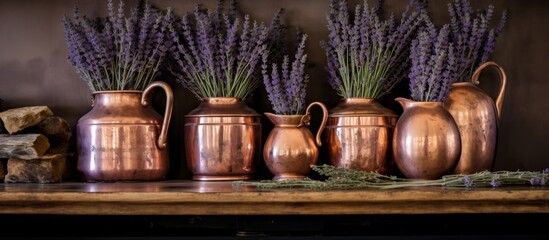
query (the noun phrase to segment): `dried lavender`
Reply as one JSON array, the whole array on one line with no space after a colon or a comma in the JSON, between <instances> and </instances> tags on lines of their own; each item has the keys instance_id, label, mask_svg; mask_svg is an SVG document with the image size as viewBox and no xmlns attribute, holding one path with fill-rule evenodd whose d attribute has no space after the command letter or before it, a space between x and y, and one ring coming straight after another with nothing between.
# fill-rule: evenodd
<instances>
[{"instance_id":1,"label":"dried lavender","mask_svg":"<svg viewBox=\"0 0 549 240\"><path fill-rule=\"evenodd\" d=\"M307 55L304 53L307 36L306 34L300 34L298 47L290 68L290 60L288 55L284 55L283 61L280 65L280 70L278 62L273 62L269 72L269 66L271 62L268 60L269 56L268 52L263 53L263 62L262 67L263 81L270 101L276 114L291 115L295 115L302 114L305 109L305 103L306 91L308 80L308 75L305 74L304 69L307 58Z\"/></svg>"},{"instance_id":2,"label":"dried lavender","mask_svg":"<svg viewBox=\"0 0 549 240\"><path fill-rule=\"evenodd\" d=\"M494 28L490 28L490 24L494 14L494 7L490 4L486 10L474 10L470 5L469 0L454 0L453 3L448 3L448 10L451 20L451 27L450 40L454 43L456 51L456 59L459 70L459 81L469 81L474 71L478 66L487 61L490 55L495 49L495 42L497 37L500 36L507 21L507 11L503 11L499 24Z\"/></svg>"},{"instance_id":3,"label":"dried lavender","mask_svg":"<svg viewBox=\"0 0 549 240\"><path fill-rule=\"evenodd\" d=\"M81 14L76 7L73 16L64 16L63 23L65 38L68 48L68 59L82 79L87 83L91 91L122 90L143 90L157 75L167 52L174 49L170 41L166 41L168 28L173 20L171 9L168 9L166 13L152 7L146 0L142 1L131 9L130 17L125 17L124 1L120 1L117 9L111 0L107 1L108 14L107 18L91 18Z\"/></svg>"},{"instance_id":4,"label":"dried lavender","mask_svg":"<svg viewBox=\"0 0 549 240\"><path fill-rule=\"evenodd\" d=\"M431 102L441 102L446 98L453 82L457 81L458 73L455 52L453 45L448 39L449 31L449 25L444 25L438 33L435 28L431 26L420 32L416 38L412 41L410 49L411 68L409 73L411 97L414 101Z\"/></svg>"},{"instance_id":5,"label":"dried lavender","mask_svg":"<svg viewBox=\"0 0 549 240\"><path fill-rule=\"evenodd\" d=\"M171 69L178 82L195 94L199 99L215 97L231 97L246 98L260 83L261 70L259 63L264 52L274 45L273 39L277 40L282 28L280 22L280 10L274 18L271 26L266 26L262 23L250 20L249 15L245 15L243 22L236 17L236 1L231 1L229 11L223 14L222 1L220 0L214 10L202 10L198 4L195 8L193 20L187 13L183 16L181 22L170 29L171 40L175 43L176 49L172 54L174 63Z\"/></svg>"},{"instance_id":6,"label":"dried lavender","mask_svg":"<svg viewBox=\"0 0 549 240\"><path fill-rule=\"evenodd\" d=\"M250 182L238 181L233 182L233 186L250 185L260 188L302 188L322 190L339 189L359 189L363 188L382 189L395 189L412 187L431 186L477 188L490 187L495 188L503 186L521 185L542 186L549 185L549 168L542 171L498 171L494 172L486 171L466 175L462 174L445 175L441 179L431 180L416 180L384 175L373 172L368 172L339 168L329 165L312 165L312 170L328 178L325 180L315 180L309 179L299 180L277 181L267 180Z\"/></svg>"},{"instance_id":7,"label":"dried lavender","mask_svg":"<svg viewBox=\"0 0 549 240\"><path fill-rule=\"evenodd\" d=\"M378 98L391 91L394 86L405 76L409 65L408 54L409 44L417 29L427 18L426 6L415 0L411 0L399 22L392 14L389 19L381 20L381 4L380 0L372 9L368 7L367 0L361 5L356 6L353 14L349 14L346 0L330 0L329 13L327 17L328 23L329 38L327 42L321 42L322 46L325 50L327 58L327 67L329 84L344 98L362 97L369 98Z\"/></svg>"}]
</instances>

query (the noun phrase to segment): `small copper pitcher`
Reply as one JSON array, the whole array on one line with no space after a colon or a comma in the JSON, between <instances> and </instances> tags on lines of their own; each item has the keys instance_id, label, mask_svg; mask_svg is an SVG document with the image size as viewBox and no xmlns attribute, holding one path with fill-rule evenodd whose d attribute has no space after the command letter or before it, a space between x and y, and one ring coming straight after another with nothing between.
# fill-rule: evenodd
<instances>
[{"instance_id":1,"label":"small copper pitcher","mask_svg":"<svg viewBox=\"0 0 549 240\"><path fill-rule=\"evenodd\" d=\"M441 102L418 102L403 98L398 98L395 100L402 105L404 111L398 120L393 137L393 153L396 164L405 177L413 179L438 179L447 174L451 173L455 167L460 156L461 148L459 131L453 118L443 106Z\"/></svg>"},{"instance_id":2,"label":"small copper pitcher","mask_svg":"<svg viewBox=\"0 0 549 240\"><path fill-rule=\"evenodd\" d=\"M312 165L316 164L318 160L318 149L321 145L321 134L326 124L328 113L327 109L321 102L313 102L307 107L305 115L278 115L270 113L264 113L275 126L267 138L263 151L264 160L267 167L274 176L273 180L279 180L302 179L308 176ZM314 105L319 106L323 112L322 122L317 132L315 141L311 132L308 127L311 119L310 110Z\"/></svg>"},{"instance_id":3,"label":"small copper pitcher","mask_svg":"<svg viewBox=\"0 0 549 240\"><path fill-rule=\"evenodd\" d=\"M93 105L92 110L80 118L77 124L77 169L86 182L103 181L110 182L114 181L161 180L165 178L169 169L169 163L167 135L172 110L173 96L170 86L164 82L156 81L149 84L144 91L135 91L131 90L94 92ZM163 119L148 103L152 90L158 86L166 92L166 108Z\"/></svg>"},{"instance_id":4,"label":"small copper pitcher","mask_svg":"<svg viewBox=\"0 0 549 240\"><path fill-rule=\"evenodd\" d=\"M470 174L486 170L492 170L493 166L496 147L497 135L497 127L501 112L505 92L506 80L506 75L502 67L493 62L486 62L480 66L474 73L470 82L466 82L454 83L444 104L457 123L460 132L462 148L460 159L454 171L457 174ZM478 84L478 79L482 71L488 67L493 67L498 71L501 81L501 87L498 95L495 101L481 89L473 84Z\"/></svg>"}]
</instances>

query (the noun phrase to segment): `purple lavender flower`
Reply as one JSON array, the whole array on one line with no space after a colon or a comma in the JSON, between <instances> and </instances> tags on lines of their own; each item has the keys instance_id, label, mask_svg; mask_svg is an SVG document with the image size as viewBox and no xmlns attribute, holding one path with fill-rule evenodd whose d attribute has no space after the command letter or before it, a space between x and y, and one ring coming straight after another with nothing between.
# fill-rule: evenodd
<instances>
[{"instance_id":1,"label":"purple lavender flower","mask_svg":"<svg viewBox=\"0 0 549 240\"><path fill-rule=\"evenodd\" d=\"M381 1L377 2L376 6L369 8L366 0L363 5L357 5L351 17L348 11L346 0L330 0L327 26L329 33L328 42L320 42L326 53L327 61L326 69L328 73L328 81L330 85L341 96L346 98L357 97L378 98L390 92L399 81L406 76L409 63L407 56L410 43L417 29L427 17L425 4L421 4L415 0L410 0L409 5L399 21L392 15L386 20L382 20L381 13Z\"/></svg>"},{"instance_id":2,"label":"purple lavender flower","mask_svg":"<svg viewBox=\"0 0 549 240\"><path fill-rule=\"evenodd\" d=\"M507 11L503 12L499 23L496 28L489 28L490 23L493 16L494 8L491 4L485 11L475 10L471 7L469 0L455 0L447 5L451 21L450 25L451 27L450 39L456 49L456 58L459 75L459 81L468 81L476 68L489 59L490 54L494 52L496 39L502 32L507 20Z\"/></svg>"},{"instance_id":3,"label":"purple lavender flower","mask_svg":"<svg viewBox=\"0 0 549 240\"><path fill-rule=\"evenodd\" d=\"M473 180L468 176L463 176L463 182L465 185L465 187L470 188L474 186Z\"/></svg>"},{"instance_id":4,"label":"purple lavender flower","mask_svg":"<svg viewBox=\"0 0 549 240\"><path fill-rule=\"evenodd\" d=\"M305 101L308 78L304 71L304 67L308 56L304 53L305 49L305 43L307 38L307 34L302 34L298 38L299 40L299 44L290 68L290 60L288 55L285 55L279 72L278 65L276 62L272 63L271 74L269 74L268 66L271 65L266 54L263 55L263 62L262 67L263 71L263 81L268 94L268 97L276 114L293 115L302 114L305 109Z\"/></svg>"},{"instance_id":5,"label":"purple lavender flower","mask_svg":"<svg viewBox=\"0 0 549 240\"><path fill-rule=\"evenodd\" d=\"M175 50L170 53L173 59L170 70L178 82L195 94L199 99L214 97L233 97L246 98L260 83L260 77L263 72L260 63L264 57L272 58L272 55L264 56L265 52L277 52L279 34L284 31L280 19L281 9L275 16L270 26L251 20L249 15L245 15L243 21L235 17L236 1L231 1L228 13L223 13L222 1L218 1L215 10L201 9L200 5L195 6L193 22L188 15L184 15L180 23L176 24L170 31Z\"/></svg>"},{"instance_id":6,"label":"purple lavender flower","mask_svg":"<svg viewBox=\"0 0 549 240\"><path fill-rule=\"evenodd\" d=\"M543 170L543 174L549 174L549 168L547 168Z\"/></svg>"},{"instance_id":7,"label":"purple lavender flower","mask_svg":"<svg viewBox=\"0 0 549 240\"><path fill-rule=\"evenodd\" d=\"M418 37L412 41L410 52L411 67L409 75L410 83L411 98L416 101L430 101L441 102L446 98L452 83L456 81L456 65L455 54L453 44L449 42L448 37L450 29L450 25L444 25L438 33L435 29L429 28L419 33ZM432 36L436 37L434 40Z\"/></svg>"},{"instance_id":8,"label":"purple lavender flower","mask_svg":"<svg viewBox=\"0 0 549 240\"><path fill-rule=\"evenodd\" d=\"M87 83L91 91L118 90L142 90L155 78L161 67L167 51L172 47L168 39L169 35L167 30L174 20L170 8L165 13L154 8L145 0L139 1L137 5L132 9L129 18L124 16L125 10L123 0L116 9L112 0L107 0L107 17L103 19L93 19L80 14L77 8L71 18L64 16L63 21L63 27L68 50L68 59L82 79Z\"/></svg>"},{"instance_id":9,"label":"purple lavender flower","mask_svg":"<svg viewBox=\"0 0 549 240\"><path fill-rule=\"evenodd\" d=\"M542 179L537 177L533 177L535 178L530 179L530 182L532 186L537 186L542 185Z\"/></svg>"},{"instance_id":10,"label":"purple lavender flower","mask_svg":"<svg viewBox=\"0 0 549 240\"><path fill-rule=\"evenodd\" d=\"M500 181L499 182L499 177L496 176L492 178L490 184L493 187L498 187L502 185Z\"/></svg>"}]
</instances>

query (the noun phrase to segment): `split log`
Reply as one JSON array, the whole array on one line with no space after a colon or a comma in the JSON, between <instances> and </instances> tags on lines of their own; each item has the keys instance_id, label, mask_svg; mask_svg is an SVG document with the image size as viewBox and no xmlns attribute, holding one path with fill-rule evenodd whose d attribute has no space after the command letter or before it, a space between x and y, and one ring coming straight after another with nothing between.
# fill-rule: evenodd
<instances>
[{"instance_id":1,"label":"split log","mask_svg":"<svg viewBox=\"0 0 549 240\"><path fill-rule=\"evenodd\" d=\"M45 135L51 140L54 138L60 140L68 142L71 137L71 130L69 124L62 118L58 116L51 116L46 118L36 125L40 132Z\"/></svg>"},{"instance_id":2,"label":"split log","mask_svg":"<svg viewBox=\"0 0 549 240\"><path fill-rule=\"evenodd\" d=\"M0 180L3 180L5 176L6 172L6 167L4 163L4 160L0 159Z\"/></svg>"},{"instance_id":3,"label":"split log","mask_svg":"<svg viewBox=\"0 0 549 240\"><path fill-rule=\"evenodd\" d=\"M25 107L10 109L6 111L0 113L0 119L3 121L4 127L10 134L14 134L19 132L23 130L28 127L33 126L37 124L46 118L53 115L52 111L46 106L32 106L30 107Z\"/></svg>"},{"instance_id":4,"label":"split log","mask_svg":"<svg viewBox=\"0 0 549 240\"><path fill-rule=\"evenodd\" d=\"M40 157L46 153L50 146L49 141L44 135L40 134L22 134L16 135L0 134L0 158L16 158L26 160L35 159Z\"/></svg>"},{"instance_id":5,"label":"split log","mask_svg":"<svg viewBox=\"0 0 549 240\"><path fill-rule=\"evenodd\" d=\"M9 159L7 163L7 173L4 180L5 183L54 183L63 181L63 176L65 169L67 154L57 154L55 155L49 155L43 156L37 159L29 160L23 160L12 158Z\"/></svg>"}]
</instances>

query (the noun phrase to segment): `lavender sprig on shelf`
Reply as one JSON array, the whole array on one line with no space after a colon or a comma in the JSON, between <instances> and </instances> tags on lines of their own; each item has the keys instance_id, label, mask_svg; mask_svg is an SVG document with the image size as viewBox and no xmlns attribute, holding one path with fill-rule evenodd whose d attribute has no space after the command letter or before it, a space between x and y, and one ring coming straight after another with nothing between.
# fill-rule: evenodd
<instances>
[{"instance_id":1,"label":"lavender sprig on shelf","mask_svg":"<svg viewBox=\"0 0 549 240\"><path fill-rule=\"evenodd\" d=\"M290 67L290 60L288 55L284 55L282 64L274 62L270 66L269 53L265 52L262 57L263 61L262 68L263 80L269 99L276 114L289 115L298 115L303 113L305 109L305 101L308 78L304 71L307 56L304 52L307 35L302 33L299 39L299 44L293 60Z\"/></svg>"},{"instance_id":2,"label":"lavender sprig on shelf","mask_svg":"<svg viewBox=\"0 0 549 240\"><path fill-rule=\"evenodd\" d=\"M236 1L232 1L228 13L223 13L222 1L220 0L214 10L202 10L198 4L194 9L194 20L186 13L180 22L170 29L170 36L177 49L172 52L173 62L171 69L178 82L195 94L199 99L215 97L231 97L246 98L260 83L261 70L259 63L264 52L273 47L274 41L283 30L279 18L282 11L277 12L270 27L250 19L246 14L243 21L236 17Z\"/></svg>"},{"instance_id":3,"label":"lavender sprig on shelf","mask_svg":"<svg viewBox=\"0 0 549 240\"><path fill-rule=\"evenodd\" d=\"M402 13L401 19L397 20L392 14L387 20L382 20L380 9L382 4L379 0L374 8L369 8L367 1L355 7L353 14L349 14L346 0L330 0L329 13L327 17L329 34L328 41L321 43L327 57L327 67L329 84L341 96L345 98L361 97L370 98L378 98L390 92L399 81L406 76L409 64L408 55L409 44L419 26L427 19L426 6L415 0L410 1L406 11Z\"/></svg>"},{"instance_id":4,"label":"lavender sprig on shelf","mask_svg":"<svg viewBox=\"0 0 549 240\"><path fill-rule=\"evenodd\" d=\"M379 174L375 172L368 172L339 168L329 165L311 165L312 170L328 179L322 180L315 180L311 179L280 181L267 180L250 182L242 181L237 181L233 182L233 186L250 185L260 188L268 189L279 188L301 188L322 190L343 189L397 189L415 187L433 186L457 188L485 188L487 187L496 188L504 186L531 186L536 187L549 185L549 168L542 171L483 171L472 174L459 174L445 175L441 179L431 180L417 180Z\"/></svg>"},{"instance_id":5,"label":"lavender sprig on shelf","mask_svg":"<svg viewBox=\"0 0 549 240\"><path fill-rule=\"evenodd\" d=\"M116 9L112 0L107 1L108 16L104 19L98 18L91 18L81 14L76 7L73 16L65 16L62 21L65 34L65 38L68 48L68 61L75 67L78 74L87 84L91 91L122 90L143 90L157 75L163 62L167 52L173 50L172 42L166 41L168 27L173 20L171 8L164 13L154 8L146 1L141 1L132 9L130 17L125 17L124 1L121 1Z\"/></svg>"},{"instance_id":6,"label":"lavender sprig on shelf","mask_svg":"<svg viewBox=\"0 0 549 240\"><path fill-rule=\"evenodd\" d=\"M494 28L489 28L494 14L494 7L490 4L486 10L474 10L471 6L468 0L455 0L451 3L448 3L448 10L451 20L451 28L450 39L454 44L456 51L456 58L459 71L459 81L469 81L475 69L480 65L488 60L490 55L495 49L495 42L498 36L500 36L507 21L507 11L503 11L498 25Z\"/></svg>"},{"instance_id":7,"label":"lavender sprig on shelf","mask_svg":"<svg viewBox=\"0 0 549 240\"><path fill-rule=\"evenodd\" d=\"M432 26L427 28L419 33L416 39L412 41L410 49L411 68L409 73L411 97L414 101L431 102L441 102L446 98L453 82L457 81L458 73L454 45L448 41L449 30L449 25L444 25L438 33Z\"/></svg>"}]
</instances>

